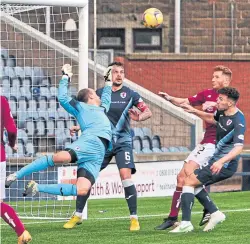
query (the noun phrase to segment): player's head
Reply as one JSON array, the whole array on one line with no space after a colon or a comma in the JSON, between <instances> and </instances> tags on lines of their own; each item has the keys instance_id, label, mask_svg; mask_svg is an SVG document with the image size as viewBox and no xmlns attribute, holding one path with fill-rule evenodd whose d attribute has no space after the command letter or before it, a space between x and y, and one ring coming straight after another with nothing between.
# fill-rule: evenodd
<instances>
[{"instance_id":1,"label":"player's head","mask_svg":"<svg viewBox=\"0 0 250 244\"><path fill-rule=\"evenodd\" d=\"M114 62L108 65L111 66L112 66L112 79L113 85L118 87L122 85L125 75L124 71L124 67L123 63L119 62Z\"/></svg>"},{"instance_id":2,"label":"player's head","mask_svg":"<svg viewBox=\"0 0 250 244\"><path fill-rule=\"evenodd\" d=\"M217 65L214 69L213 75L212 82L213 89L215 89L217 90L222 88L225 87L229 86L232 79L232 71L227 67L220 65L218 67Z\"/></svg>"},{"instance_id":3,"label":"player's head","mask_svg":"<svg viewBox=\"0 0 250 244\"><path fill-rule=\"evenodd\" d=\"M77 95L77 100L80 102L89 103L87 104L92 104L100 106L101 103L101 99L100 98L93 89L89 88L85 88L85 89L80 90Z\"/></svg>"},{"instance_id":4,"label":"player's head","mask_svg":"<svg viewBox=\"0 0 250 244\"><path fill-rule=\"evenodd\" d=\"M225 87L218 90L219 95L217 99L217 104L218 110L224 111L227 110L232 107L235 107L240 95L238 91L234 88L232 87Z\"/></svg>"}]
</instances>

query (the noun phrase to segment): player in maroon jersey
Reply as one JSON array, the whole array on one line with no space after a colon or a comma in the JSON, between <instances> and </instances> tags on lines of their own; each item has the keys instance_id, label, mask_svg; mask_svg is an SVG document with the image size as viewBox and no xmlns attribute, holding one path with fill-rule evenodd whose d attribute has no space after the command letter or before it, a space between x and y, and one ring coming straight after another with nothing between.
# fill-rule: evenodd
<instances>
[{"instance_id":1,"label":"player in maroon jersey","mask_svg":"<svg viewBox=\"0 0 250 244\"><path fill-rule=\"evenodd\" d=\"M208 162L211 157L214 153L215 149L216 135L216 125L207 123L205 125L205 133L202 141L198 144L185 161L183 167L177 176L177 186L172 199L171 210L168 217L164 219L164 223L154 228L157 230L164 230L173 226L177 223L178 215L180 207L180 198L182 191L183 184L186 176L191 174L196 169L200 166L205 166ZM189 104L193 106L197 106L202 105L202 110L209 113L214 113L216 110L216 102L218 95L217 91L222 88L229 86L232 78L232 71L228 68L224 66L216 66L213 71L212 84L212 89L207 89L191 97L187 98L179 98L171 96L163 91L158 93L173 104L179 107L183 104ZM201 226L207 223L210 217L210 213L204 210L203 216L200 222L200 226Z\"/></svg>"},{"instance_id":2,"label":"player in maroon jersey","mask_svg":"<svg viewBox=\"0 0 250 244\"><path fill-rule=\"evenodd\" d=\"M1 216L3 220L13 228L16 233L18 237L18 244L25 244L31 241L31 236L24 226L20 219L18 217L15 211L12 207L2 201L5 197L5 189L6 167L6 158L4 145L3 138L4 129L6 129L8 133L8 137L9 145L16 151L16 144L17 129L13 118L10 109L7 99L3 96L1 96L0 104L1 112L1 141L0 164L0 189L1 211Z\"/></svg>"}]
</instances>

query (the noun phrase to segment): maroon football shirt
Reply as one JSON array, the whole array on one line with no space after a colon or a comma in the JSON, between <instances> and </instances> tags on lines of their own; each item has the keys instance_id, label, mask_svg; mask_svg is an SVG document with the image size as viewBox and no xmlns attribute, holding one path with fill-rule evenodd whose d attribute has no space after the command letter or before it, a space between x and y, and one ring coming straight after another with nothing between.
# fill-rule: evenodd
<instances>
[{"instance_id":1,"label":"maroon football shirt","mask_svg":"<svg viewBox=\"0 0 250 244\"><path fill-rule=\"evenodd\" d=\"M211 102L216 102L218 97L218 94L216 90L214 89L207 89L193 96L188 98L189 101L192 106L196 106L201 105L206 102L210 101ZM205 132L203 140L202 139L201 144L210 143L211 143L215 144L216 140L216 125L205 122ZM205 112L212 113L214 113L215 112L217 108L215 107L208 107Z\"/></svg>"},{"instance_id":2,"label":"maroon football shirt","mask_svg":"<svg viewBox=\"0 0 250 244\"><path fill-rule=\"evenodd\" d=\"M11 113L9 105L7 100L4 96L0 96L1 98L0 102L1 118L1 145L0 162L2 162L6 160L5 148L4 147L3 136L4 128L7 130L8 134L9 145L12 147L14 147L16 142L17 130L14 120Z\"/></svg>"}]
</instances>

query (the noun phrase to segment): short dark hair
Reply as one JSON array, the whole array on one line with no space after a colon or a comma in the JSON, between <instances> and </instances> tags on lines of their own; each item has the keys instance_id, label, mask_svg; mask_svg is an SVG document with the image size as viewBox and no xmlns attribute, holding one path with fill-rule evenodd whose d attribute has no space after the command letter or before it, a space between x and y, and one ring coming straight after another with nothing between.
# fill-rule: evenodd
<instances>
[{"instance_id":1,"label":"short dark hair","mask_svg":"<svg viewBox=\"0 0 250 244\"><path fill-rule=\"evenodd\" d=\"M226 95L229 98L236 102L237 102L240 96L240 94L236 88L230 87L226 87L219 89L218 92L220 94Z\"/></svg>"},{"instance_id":2,"label":"short dark hair","mask_svg":"<svg viewBox=\"0 0 250 244\"><path fill-rule=\"evenodd\" d=\"M78 92L77 96L77 100L81 102L87 103L89 98L90 90L87 88L83 89L82 89Z\"/></svg>"},{"instance_id":3,"label":"short dark hair","mask_svg":"<svg viewBox=\"0 0 250 244\"><path fill-rule=\"evenodd\" d=\"M232 76L232 72L228 67L221 65L219 65L215 67L214 70L215 71L222 71L223 74L228 76L231 82Z\"/></svg>"},{"instance_id":4,"label":"short dark hair","mask_svg":"<svg viewBox=\"0 0 250 244\"><path fill-rule=\"evenodd\" d=\"M108 67L113 66L119 66L124 68L124 64L120 62L113 62L109 64Z\"/></svg>"}]
</instances>

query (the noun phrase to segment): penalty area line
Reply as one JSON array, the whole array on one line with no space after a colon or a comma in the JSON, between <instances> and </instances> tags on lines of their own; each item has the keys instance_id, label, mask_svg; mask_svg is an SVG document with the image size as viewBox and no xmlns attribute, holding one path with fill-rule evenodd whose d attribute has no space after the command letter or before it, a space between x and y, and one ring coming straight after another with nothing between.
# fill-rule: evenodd
<instances>
[{"instance_id":1,"label":"penalty area line","mask_svg":"<svg viewBox=\"0 0 250 244\"><path fill-rule=\"evenodd\" d=\"M66 220L54 220L48 221L50 220L44 221L28 222L24 222L25 225L38 224L56 223L59 223L67 221L69 219L64 219ZM117 217L110 217L92 218L87 219L91 221L102 220L110 220L125 219L129 219L129 216L119 216ZM224 213L237 212L245 212L250 211L250 209L230 209L228 210L220 210ZM137 217L142 218L148 218L159 217L163 217L167 215L165 214L156 214L154 215L140 215ZM192 212L192 215L195 215L203 213L202 211L198 211L196 212ZM0 226L8 225L6 223L1 223Z\"/></svg>"}]
</instances>

